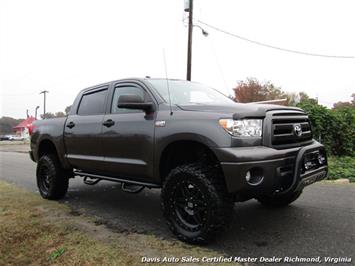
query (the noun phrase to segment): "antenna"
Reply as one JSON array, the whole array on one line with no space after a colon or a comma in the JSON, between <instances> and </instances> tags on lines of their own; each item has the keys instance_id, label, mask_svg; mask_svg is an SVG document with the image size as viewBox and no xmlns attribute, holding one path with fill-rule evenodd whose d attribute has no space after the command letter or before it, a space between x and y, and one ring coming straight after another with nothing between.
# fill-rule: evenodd
<instances>
[{"instance_id":1,"label":"antenna","mask_svg":"<svg viewBox=\"0 0 355 266\"><path fill-rule=\"evenodd\" d=\"M164 60L165 74L167 83L168 95L169 100L170 114L171 115L173 114L172 107L171 99L170 90L168 76L167 66L166 61L165 50L163 47L163 56Z\"/></svg>"}]
</instances>

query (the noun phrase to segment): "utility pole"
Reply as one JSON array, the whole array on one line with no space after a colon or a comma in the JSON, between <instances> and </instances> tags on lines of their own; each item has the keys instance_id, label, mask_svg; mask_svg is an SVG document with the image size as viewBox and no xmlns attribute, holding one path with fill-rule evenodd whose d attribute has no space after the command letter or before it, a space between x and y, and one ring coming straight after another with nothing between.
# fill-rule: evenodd
<instances>
[{"instance_id":1,"label":"utility pole","mask_svg":"<svg viewBox=\"0 0 355 266\"><path fill-rule=\"evenodd\" d=\"M43 112L43 119L45 119L46 109L46 93L49 93L49 91L45 90L44 90L39 93L44 95L44 99Z\"/></svg>"},{"instance_id":2,"label":"utility pole","mask_svg":"<svg viewBox=\"0 0 355 266\"><path fill-rule=\"evenodd\" d=\"M192 44L193 26L193 0L188 0L189 4L188 9L189 14L188 37L188 44L187 63L187 74L186 79L189 81L191 81L191 70L192 52ZM185 11L187 11L186 8Z\"/></svg>"}]
</instances>

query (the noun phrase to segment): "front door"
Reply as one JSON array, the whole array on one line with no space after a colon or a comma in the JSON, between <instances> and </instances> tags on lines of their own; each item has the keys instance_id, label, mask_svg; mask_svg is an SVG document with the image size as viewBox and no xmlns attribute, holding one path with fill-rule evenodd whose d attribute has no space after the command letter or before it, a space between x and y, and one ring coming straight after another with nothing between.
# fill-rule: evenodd
<instances>
[{"instance_id":1,"label":"front door","mask_svg":"<svg viewBox=\"0 0 355 266\"><path fill-rule=\"evenodd\" d=\"M152 102L152 97L144 88L137 84L133 83L119 83L114 86L110 97L111 103L110 109L104 117L103 136L103 146L105 154L106 169L110 175L123 178L128 177L141 179L145 179L153 176L154 131L154 121L155 113L147 113L141 110L124 109L117 107L118 98L122 95L132 94L137 95L147 102Z\"/></svg>"},{"instance_id":2,"label":"front door","mask_svg":"<svg viewBox=\"0 0 355 266\"><path fill-rule=\"evenodd\" d=\"M66 122L64 132L64 136L67 158L73 167L85 171L93 171L97 173L104 171L104 157L102 145L102 130L108 92L108 87L101 87L90 91L83 94L80 100L79 105L75 113L75 114L69 116Z\"/></svg>"}]
</instances>

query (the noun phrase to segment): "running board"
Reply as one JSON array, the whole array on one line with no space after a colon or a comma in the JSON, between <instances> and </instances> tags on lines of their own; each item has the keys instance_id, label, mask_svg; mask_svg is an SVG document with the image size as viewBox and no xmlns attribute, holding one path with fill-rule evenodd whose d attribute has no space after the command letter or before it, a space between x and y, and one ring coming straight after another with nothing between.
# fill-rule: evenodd
<instances>
[{"instance_id":1,"label":"running board","mask_svg":"<svg viewBox=\"0 0 355 266\"><path fill-rule=\"evenodd\" d=\"M74 169L73 174L79 176L84 177L84 182L85 180L87 184L94 185L103 180L109 181L122 183L136 185L143 186L149 188L160 188L161 186L157 184L145 182L130 180L121 178L117 178L106 176L88 173L81 171L75 171ZM88 178L95 179L97 179L95 181L91 181L87 180Z\"/></svg>"}]
</instances>

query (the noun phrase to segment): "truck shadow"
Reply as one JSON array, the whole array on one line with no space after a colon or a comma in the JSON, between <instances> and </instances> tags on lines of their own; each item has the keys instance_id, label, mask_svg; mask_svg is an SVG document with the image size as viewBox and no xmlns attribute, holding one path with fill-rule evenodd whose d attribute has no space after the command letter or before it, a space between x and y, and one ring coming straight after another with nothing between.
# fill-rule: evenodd
<instances>
[{"instance_id":1,"label":"truck shadow","mask_svg":"<svg viewBox=\"0 0 355 266\"><path fill-rule=\"evenodd\" d=\"M248 202L235 204L234 213L231 224L224 233L217 237L217 241L206 247L231 256L260 256L293 254L297 255L297 248L287 254L289 247L304 245L313 247L315 254L317 247L321 250L322 244L315 236L315 232L308 228L322 227L321 222L313 219L309 219L312 210L305 206L302 199L287 208L275 210L264 207L254 200ZM112 230L118 232L131 232L154 235L159 238L171 240L175 239L166 226L160 207L160 190L152 190L146 189L138 194L130 194L123 192L118 184L107 183L103 183L95 186L77 185L71 186L67 196L62 202L69 205L72 209L74 215L85 214L96 217L96 224L104 224ZM323 230L319 229L317 235L321 234Z\"/></svg>"}]
</instances>

